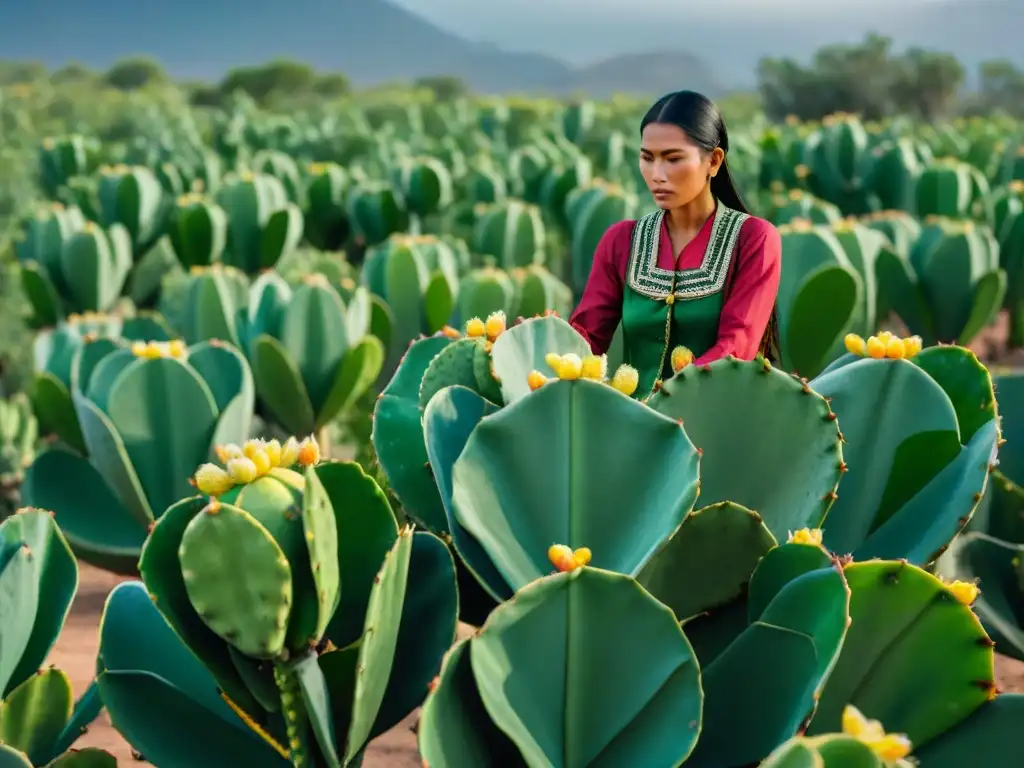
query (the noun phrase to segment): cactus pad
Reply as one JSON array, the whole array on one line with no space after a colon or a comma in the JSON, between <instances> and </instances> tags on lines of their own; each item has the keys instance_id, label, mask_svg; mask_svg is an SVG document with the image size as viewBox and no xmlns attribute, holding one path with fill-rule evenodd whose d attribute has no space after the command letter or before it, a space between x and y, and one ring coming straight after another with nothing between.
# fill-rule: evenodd
<instances>
[{"instance_id":1,"label":"cactus pad","mask_svg":"<svg viewBox=\"0 0 1024 768\"><path fill-rule=\"evenodd\" d=\"M648 562L636 578L654 597L671 608L680 621L728 603L741 596L760 559L775 546L775 541L756 514L732 502L723 502L696 511L689 515L667 543Z\"/></svg>"},{"instance_id":2,"label":"cactus pad","mask_svg":"<svg viewBox=\"0 0 1024 768\"><path fill-rule=\"evenodd\" d=\"M431 398L444 387L458 385L473 389L477 387L475 360L478 348L482 347L483 341L471 339L460 339L440 350L430 363L423 375L419 391L419 408L424 411Z\"/></svg>"},{"instance_id":3,"label":"cactus pad","mask_svg":"<svg viewBox=\"0 0 1024 768\"><path fill-rule=\"evenodd\" d=\"M969 607L961 603L937 578L908 563L875 561L848 565L844 570L850 589L850 617L852 621L841 656L823 690L817 713L807 731L811 735L839 730L842 709L850 703L869 718L881 721L888 732L905 733L917 749L960 722L994 695L992 644Z\"/></svg>"},{"instance_id":4,"label":"cactus pad","mask_svg":"<svg viewBox=\"0 0 1024 768\"><path fill-rule=\"evenodd\" d=\"M494 373L500 384L504 402L510 404L531 393L527 378L531 370L538 370L550 376L555 374L544 360L548 352L562 355L573 353L583 358L591 354L591 348L585 339L568 322L553 316L527 319L509 328L496 339L491 352Z\"/></svg>"},{"instance_id":5,"label":"cactus pad","mask_svg":"<svg viewBox=\"0 0 1024 768\"><path fill-rule=\"evenodd\" d=\"M697 496L698 456L684 431L675 423L602 383L582 380L553 382L482 420L473 430L451 469L451 496L445 499L453 516L480 545L507 585L514 590L551 571L547 550L553 543L592 548L595 567L635 575L689 513ZM631 444L645 445L644 451L618 451L609 448L629 434ZM500 585L487 585L500 594ZM430 440L446 438L432 434Z\"/></svg>"},{"instance_id":6,"label":"cactus pad","mask_svg":"<svg viewBox=\"0 0 1024 768\"><path fill-rule=\"evenodd\" d=\"M701 452L701 504L710 505L729 500L758 513L776 540L784 540L789 530L818 527L832 503L832 497L842 474L843 454L837 425L825 399L796 379L775 369L762 359L747 362L732 358L720 360L701 368L690 366L667 381L649 403L656 412L680 421L685 432Z\"/></svg>"},{"instance_id":7,"label":"cactus pad","mask_svg":"<svg viewBox=\"0 0 1024 768\"><path fill-rule=\"evenodd\" d=\"M475 765L622 765L638 760L647 765L679 765L690 754L701 728L701 690L697 666L691 649L672 614L626 576L585 567L576 572L545 577L523 588L514 599L496 609L477 637L453 651L438 688L428 700L419 735L425 759L435 768L465 765L466 755L473 755ZM644 653L617 655L618 663L610 667L606 660L613 649L636 644ZM482 710L472 711L475 698L462 668L468 658ZM496 725L478 730L475 723L487 717Z\"/></svg>"},{"instance_id":8,"label":"cactus pad","mask_svg":"<svg viewBox=\"0 0 1024 768\"><path fill-rule=\"evenodd\" d=\"M197 613L214 632L247 655L259 658L273 658L284 650L293 597L292 568L274 537L255 517L244 510L226 503L213 502L191 521L183 534L180 549L181 566L188 595ZM234 552L236 557L225 557L228 552Z\"/></svg>"}]
</instances>

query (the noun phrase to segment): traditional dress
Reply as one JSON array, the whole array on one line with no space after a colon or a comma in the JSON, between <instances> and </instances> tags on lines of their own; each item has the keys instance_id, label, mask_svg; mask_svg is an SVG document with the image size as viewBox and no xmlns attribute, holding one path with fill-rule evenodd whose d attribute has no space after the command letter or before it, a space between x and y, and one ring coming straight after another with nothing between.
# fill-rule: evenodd
<instances>
[{"instance_id":1,"label":"traditional dress","mask_svg":"<svg viewBox=\"0 0 1024 768\"><path fill-rule=\"evenodd\" d=\"M570 322L588 341L594 354L606 353L618 324L622 324L625 360L640 372L636 397L644 398L654 391L661 380L672 375L670 353L678 344L690 348L699 366L730 355L749 361L765 349L766 331L775 304L781 273L781 240L778 230L767 221L730 209L719 202L715 212L675 259L664 211L659 210L636 221L626 220L609 228L597 247L587 286Z\"/></svg>"}]
</instances>

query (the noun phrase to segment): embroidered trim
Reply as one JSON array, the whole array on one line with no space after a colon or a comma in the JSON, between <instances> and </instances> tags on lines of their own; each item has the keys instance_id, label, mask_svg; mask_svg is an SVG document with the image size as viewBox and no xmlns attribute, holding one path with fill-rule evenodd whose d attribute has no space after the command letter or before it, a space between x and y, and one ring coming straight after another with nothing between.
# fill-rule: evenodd
<instances>
[{"instance_id":1,"label":"embroidered trim","mask_svg":"<svg viewBox=\"0 0 1024 768\"><path fill-rule=\"evenodd\" d=\"M630 263L628 271L628 284L634 291L651 298L663 300L672 295L677 299L686 300L702 298L722 291L741 228L749 214L738 212L719 203L702 263L698 268L682 270L666 270L657 266L661 228L666 211L660 210L642 217L635 225L632 237Z\"/></svg>"}]
</instances>

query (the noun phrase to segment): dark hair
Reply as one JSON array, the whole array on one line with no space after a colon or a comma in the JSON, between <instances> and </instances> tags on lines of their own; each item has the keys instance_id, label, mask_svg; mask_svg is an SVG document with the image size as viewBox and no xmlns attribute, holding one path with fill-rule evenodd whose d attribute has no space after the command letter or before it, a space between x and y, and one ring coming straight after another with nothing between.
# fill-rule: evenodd
<instances>
[{"instance_id":1,"label":"dark hair","mask_svg":"<svg viewBox=\"0 0 1024 768\"><path fill-rule=\"evenodd\" d=\"M726 155L717 174L710 182L712 196L731 209L753 215L751 211L743 200L730 173L727 161L729 146L728 132L723 118L718 108L710 99L694 91L682 90L667 95L658 100L648 111L641 122L640 133L651 123L671 124L681 129L697 146L709 153L719 146ZM777 307L773 308L758 351L771 362L778 363L780 359L778 330Z\"/></svg>"},{"instance_id":2,"label":"dark hair","mask_svg":"<svg viewBox=\"0 0 1024 768\"><path fill-rule=\"evenodd\" d=\"M714 197L728 207L744 213L752 213L741 197L729 170L727 160L729 141L726 125L718 108L710 99L693 91L683 90L666 95L657 101L648 111L641 122L640 133L651 123L671 124L681 129L697 146L709 153L719 146L726 154L718 174L711 179L711 190Z\"/></svg>"}]
</instances>

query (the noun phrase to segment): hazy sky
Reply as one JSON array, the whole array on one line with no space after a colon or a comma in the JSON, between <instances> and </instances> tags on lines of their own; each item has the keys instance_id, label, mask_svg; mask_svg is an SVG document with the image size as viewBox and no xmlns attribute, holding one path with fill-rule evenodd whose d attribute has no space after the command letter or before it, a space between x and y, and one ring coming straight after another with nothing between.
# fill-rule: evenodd
<instances>
[{"instance_id":1,"label":"hazy sky","mask_svg":"<svg viewBox=\"0 0 1024 768\"><path fill-rule=\"evenodd\" d=\"M894 0L829 0L825 4L819 0L685 0L685 4L679 0L503 0L501 5L509 9L519 6L529 8L544 6L567 10L574 7L583 10L641 8L652 11L669 7L674 9L684 5L689 8L721 9L726 8L757 8L766 10L782 8L824 10L829 6L842 8L872 6L891 6ZM476 15L483 13L479 0L390 0L395 3L428 16L458 9L473 9ZM948 0L899 0L901 5L940 3ZM986 0L962 0L966 2L983 2Z\"/></svg>"}]
</instances>

